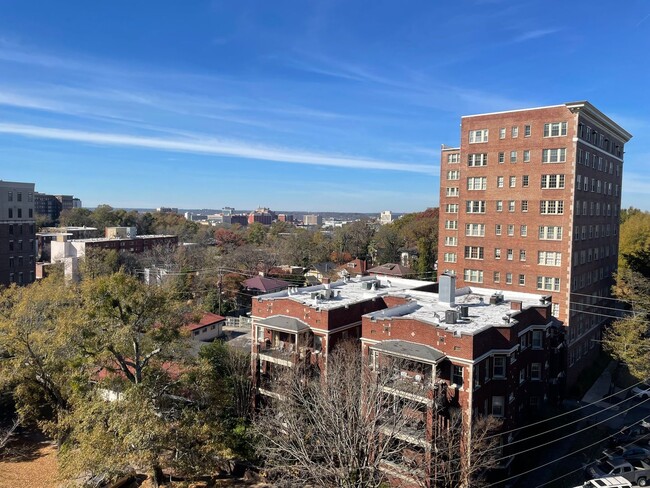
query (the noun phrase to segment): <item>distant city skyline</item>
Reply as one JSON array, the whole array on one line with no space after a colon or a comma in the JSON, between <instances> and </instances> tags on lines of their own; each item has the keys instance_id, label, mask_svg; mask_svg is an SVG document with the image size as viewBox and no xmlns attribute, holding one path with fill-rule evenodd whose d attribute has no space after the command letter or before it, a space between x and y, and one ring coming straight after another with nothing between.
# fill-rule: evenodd
<instances>
[{"instance_id":1,"label":"distant city skyline","mask_svg":"<svg viewBox=\"0 0 650 488\"><path fill-rule=\"evenodd\" d=\"M9 0L0 19L0 180L35 182L37 192L76 195L90 208L105 203L117 208L153 208L164 206L183 208L303 208L305 212L414 212L438 205L440 146L460 144L458 119L461 115L552 105L587 99L635 136L626 147L622 205L650 210L650 174L645 165L650 156L650 93L646 90L647 68L644 63L650 42L650 4L637 0L618 5L615 14L599 5L567 2L548 8L548 2L487 0L439 3L417 0L406 5L393 3L306 3L282 1L250 4L202 1L185 4L163 0L154 7L122 1L94 5L79 1L33 5Z\"/></svg>"}]
</instances>

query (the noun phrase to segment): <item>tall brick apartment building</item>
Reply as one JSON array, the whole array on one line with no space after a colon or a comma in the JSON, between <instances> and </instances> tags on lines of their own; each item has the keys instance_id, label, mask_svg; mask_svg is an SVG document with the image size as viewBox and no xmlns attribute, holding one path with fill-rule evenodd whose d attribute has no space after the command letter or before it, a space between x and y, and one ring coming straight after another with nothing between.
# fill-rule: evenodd
<instances>
[{"instance_id":1,"label":"tall brick apartment building","mask_svg":"<svg viewBox=\"0 0 650 488\"><path fill-rule=\"evenodd\" d=\"M35 278L35 258L36 254L34 208L34 184L3 181L0 180L0 285L7 286L13 283L26 284L33 282Z\"/></svg>"},{"instance_id":2,"label":"tall brick apartment building","mask_svg":"<svg viewBox=\"0 0 650 488\"><path fill-rule=\"evenodd\" d=\"M572 383L580 371L587 366L600 338L601 328L608 317L601 312L611 306L610 293L612 274L617 268L619 218L624 146L632 136L587 101L537 108L467 116L461 118L461 146L454 148L443 146L441 160L439 270L456 273L460 286L470 285L526 292L547 293L553 297L552 313L563 322L566 329L568 382Z\"/></svg>"}]
</instances>

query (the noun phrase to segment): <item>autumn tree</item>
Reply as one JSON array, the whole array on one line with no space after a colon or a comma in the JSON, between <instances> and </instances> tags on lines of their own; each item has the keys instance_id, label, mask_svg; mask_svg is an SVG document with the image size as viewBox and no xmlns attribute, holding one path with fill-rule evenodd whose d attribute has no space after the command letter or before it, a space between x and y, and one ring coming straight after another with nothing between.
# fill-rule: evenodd
<instances>
[{"instance_id":1,"label":"autumn tree","mask_svg":"<svg viewBox=\"0 0 650 488\"><path fill-rule=\"evenodd\" d=\"M82 364L75 362L79 345L78 340L79 310L81 302L74 286L62 286L60 280L53 276L26 287L10 287L0 292L0 350L4 356L0 363L0 390L11 389L20 419L29 422L39 422L49 433L54 434L56 423L69 412L72 392L87 381L89 370ZM63 430L57 437L60 442L66 436Z\"/></svg>"},{"instance_id":2,"label":"autumn tree","mask_svg":"<svg viewBox=\"0 0 650 488\"><path fill-rule=\"evenodd\" d=\"M400 252L406 240L400 235L396 227L391 224L387 224L380 227L373 237L372 246L375 252L375 263L373 264L379 265L387 263L395 263L400 261Z\"/></svg>"},{"instance_id":3,"label":"autumn tree","mask_svg":"<svg viewBox=\"0 0 650 488\"><path fill-rule=\"evenodd\" d=\"M620 227L619 248L619 269L634 268L650 277L650 262L649 258L650 250L650 213L638 211L637 209L630 209L625 217L621 216L622 223Z\"/></svg>"},{"instance_id":4,"label":"autumn tree","mask_svg":"<svg viewBox=\"0 0 650 488\"><path fill-rule=\"evenodd\" d=\"M335 233L334 244L334 250L342 253L346 252L356 258L365 259L369 257L369 246L374 234L374 229L367 220L357 220L337 229Z\"/></svg>"},{"instance_id":5,"label":"autumn tree","mask_svg":"<svg viewBox=\"0 0 650 488\"><path fill-rule=\"evenodd\" d=\"M649 311L650 307L650 278L636 271L623 268L618 271L614 293L627 307L624 317L614 322L604 333L604 346L618 359L626 364L632 374L642 380L650 379L650 331Z\"/></svg>"}]
</instances>

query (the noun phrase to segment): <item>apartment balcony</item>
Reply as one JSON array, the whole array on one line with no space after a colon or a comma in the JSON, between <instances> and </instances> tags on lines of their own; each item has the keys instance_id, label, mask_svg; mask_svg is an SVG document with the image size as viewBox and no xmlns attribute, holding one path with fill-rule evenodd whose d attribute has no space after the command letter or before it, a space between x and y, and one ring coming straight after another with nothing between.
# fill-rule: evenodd
<instances>
[{"instance_id":1,"label":"apartment balcony","mask_svg":"<svg viewBox=\"0 0 650 488\"><path fill-rule=\"evenodd\" d=\"M262 343L259 350L259 360L287 367L293 367L298 363L299 355L295 350L294 344L280 344L276 346L272 346Z\"/></svg>"}]
</instances>

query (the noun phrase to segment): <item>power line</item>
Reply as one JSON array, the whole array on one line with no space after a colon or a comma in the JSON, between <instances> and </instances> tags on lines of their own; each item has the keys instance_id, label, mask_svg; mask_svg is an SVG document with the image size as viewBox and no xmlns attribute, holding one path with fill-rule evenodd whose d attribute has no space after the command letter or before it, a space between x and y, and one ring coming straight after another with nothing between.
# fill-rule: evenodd
<instances>
[{"instance_id":1,"label":"power line","mask_svg":"<svg viewBox=\"0 0 650 488\"><path fill-rule=\"evenodd\" d=\"M568 423L555 427L549 430L520 439L515 440L507 444L508 447L522 442L528 441L532 439L566 427L581 421L600 414L603 412L616 407L628 401L634 397L628 397L617 403L615 403L601 410L588 415L577 419ZM624 391L628 390L642 383L640 382L616 393L617 395ZM499 449L504 446L499 446L492 449ZM600 403L602 400L599 401L595 403Z\"/></svg>"},{"instance_id":2,"label":"power line","mask_svg":"<svg viewBox=\"0 0 650 488\"><path fill-rule=\"evenodd\" d=\"M542 488L542 487L559 480L576 472L584 469L584 466L581 467L564 474L564 475L560 476L535 487L536 488ZM591 444L571 453L570 455L576 454L581 451L593 446L601 442L602 440L592 444ZM613 437L618 434L618 431L604 438L609 439ZM635 426L633 425L639 424L644 420L642 419L636 422L627 427ZM634 443L634 442L628 444L623 447L626 447ZM526 473L520 473L523 474L528 474ZM557 459L560 460L561 458Z\"/></svg>"},{"instance_id":3,"label":"power line","mask_svg":"<svg viewBox=\"0 0 650 488\"><path fill-rule=\"evenodd\" d=\"M611 395L605 397L601 399L596 402L587 403L579 407L546 419L541 420L525 426L516 428L506 431L495 434L485 438L487 439L500 436L545 423L579 411L594 405L608 399L616 396L622 392L644 383L644 381L639 381L639 382L631 386Z\"/></svg>"},{"instance_id":4,"label":"power line","mask_svg":"<svg viewBox=\"0 0 650 488\"><path fill-rule=\"evenodd\" d=\"M530 473L535 471L541 468L549 466L556 463L561 460L574 455L584 450L599 444L605 439L601 439L593 443L576 450L553 460L553 461L540 465L528 470L518 474L491 484L485 486L485 488L489 488L511 480ZM605 437L607 439L611 438L618 433L615 433ZM639 423L643 420L636 421L631 426ZM548 483L543 484L539 486L543 486Z\"/></svg>"},{"instance_id":5,"label":"power line","mask_svg":"<svg viewBox=\"0 0 650 488\"><path fill-rule=\"evenodd\" d=\"M650 397L640 402L605 419L597 422L577 431L567 435L552 440L525 450L516 452L513 454L496 459L496 463L514 456L526 453L568 438L588 430L604 423L620 415L624 414L633 409L645 403L650 401Z\"/></svg>"}]
</instances>

